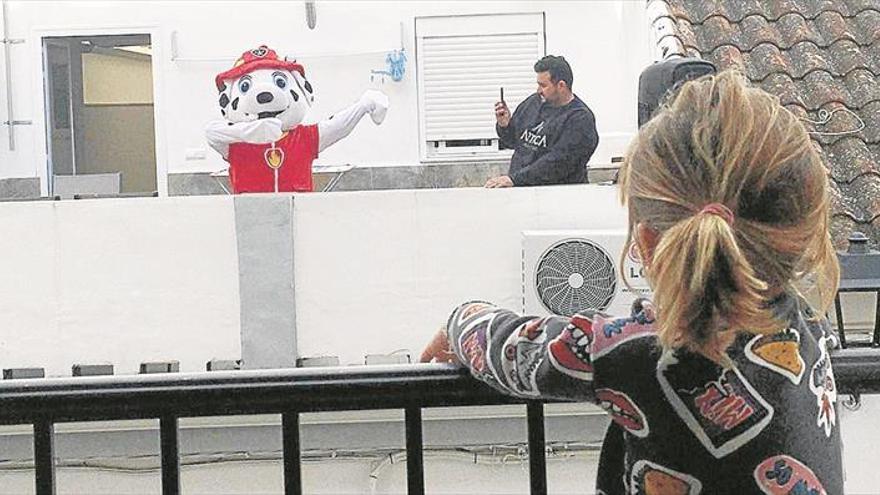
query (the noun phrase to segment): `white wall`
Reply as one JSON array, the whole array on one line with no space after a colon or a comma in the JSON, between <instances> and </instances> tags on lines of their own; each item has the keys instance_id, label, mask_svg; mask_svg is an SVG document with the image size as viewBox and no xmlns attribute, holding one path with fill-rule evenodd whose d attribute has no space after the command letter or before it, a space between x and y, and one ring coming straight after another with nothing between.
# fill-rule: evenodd
<instances>
[{"instance_id":1,"label":"white wall","mask_svg":"<svg viewBox=\"0 0 880 495\"><path fill-rule=\"evenodd\" d=\"M294 243L298 350L301 356L337 354L343 363L362 363L366 353L387 353L404 347L417 354L435 329L440 328L456 305L472 299L486 299L514 309L521 309L522 230L583 229L625 229L625 212L618 204L616 187L587 185L496 190L478 188L298 195L294 202Z\"/></svg>"},{"instance_id":2,"label":"white wall","mask_svg":"<svg viewBox=\"0 0 880 495\"><path fill-rule=\"evenodd\" d=\"M117 373L134 373L142 360L178 359L182 370L199 371L210 358L240 358L238 270L232 197L160 198L0 204L0 274L0 355L2 367L43 366L50 375L69 375L72 363L106 361L117 364ZM468 189L382 191L297 195L294 199L294 252L297 341L300 356L328 354L338 355L343 363L362 363L366 353L387 353L404 347L417 354L432 332L442 324L455 305L473 298L485 298L513 308L521 308L521 231L533 229L622 228L625 220L613 187L588 185L500 190Z\"/></svg>"},{"instance_id":3,"label":"white wall","mask_svg":"<svg viewBox=\"0 0 880 495\"><path fill-rule=\"evenodd\" d=\"M4 367L43 366L52 375L69 375L72 363L106 361L117 364L117 373L134 373L139 362L156 359L179 359L182 370L199 371L211 357L230 359L241 357L238 255L233 197L218 196L18 203L0 203L0 363ZM443 324L454 306L471 298L487 299L513 309L521 308L521 232L525 230L624 229L625 215L613 186L585 185L497 190L471 189L409 190L303 194L294 196L294 268L297 339L299 356L338 355L344 364L362 363L365 353L388 353L403 348L417 354L433 330ZM873 322L873 300L844 300L849 328Z\"/></svg>"},{"instance_id":4,"label":"white wall","mask_svg":"<svg viewBox=\"0 0 880 495\"><path fill-rule=\"evenodd\" d=\"M425 456L425 485L428 493L447 494L528 494L528 467L517 458L505 463L476 465L463 457L443 457L429 451ZM349 494L370 495L370 473L377 474L374 494L406 493L405 461L397 462L374 471L378 464L375 459L309 462L303 465L303 488L306 493L336 495ZM876 494L879 481L875 464L874 447L880 432L876 416L880 408L880 396L863 396L862 408L855 413L840 406L840 422L843 438L846 494ZM281 461L239 462L181 467L183 493L204 494L258 494L283 492ZM59 494L81 493L85 486L91 494L130 494L155 493L161 489L159 472L117 472L96 469L60 468L57 473ZM567 459L550 456L547 468L549 493L557 494L592 494L599 457L595 453L583 452ZM13 494L18 495L34 493L33 470L10 471L0 471L0 495Z\"/></svg>"},{"instance_id":5,"label":"white wall","mask_svg":"<svg viewBox=\"0 0 880 495\"><path fill-rule=\"evenodd\" d=\"M546 11L547 53L562 54L571 62L575 75L575 90L595 111L602 142L593 163L601 164L622 153L626 141L636 127L636 94L638 73L651 60L644 2L598 1L494 2L490 1L384 2L317 2L317 29L306 28L304 1L271 2L115 2L47 2L12 0L8 2L9 37L26 39L24 44L11 45L11 59L0 64L11 63L14 111L17 119L33 119L34 125L16 127L17 150L11 153L6 144L6 128L0 128L0 177L28 177L45 175L45 145L40 44L41 36L144 33L152 34L154 87L157 134L157 156L161 173L211 171L223 168L223 162L210 151L206 160L186 161L186 149L207 148L202 131L206 122L219 117L212 76L229 67L242 51L264 42L284 53L298 55L316 89L318 100L312 116L320 119L347 105L371 86L369 69L383 69L385 52L400 48L402 22L403 42L409 58L403 82L387 82L380 88L391 96L392 108L384 124L378 128L366 121L349 138L324 153L319 164L389 165L418 163L418 122L413 29L415 16ZM176 32L178 60L172 61L172 34ZM160 178L160 192L165 193L165 181ZM269 26L284 26L270 31Z\"/></svg>"},{"instance_id":6,"label":"white wall","mask_svg":"<svg viewBox=\"0 0 880 495\"><path fill-rule=\"evenodd\" d=\"M428 493L437 494L525 495L529 493L528 464L514 458L504 464L490 465L475 465L464 458L448 460L432 458L428 455L425 460L425 486ZM338 460L303 464L303 492L317 495L378 495L407 493L406 462L399 462L380 471L373 492L370 488L372 461L350 461ZM181 493L194 494L254 495L259 494L283 493L281 461L238 462L186 467L181 468ZM90 494L120 495L154 493L161 491L161 480L158 472L136 473L123 473L90 469L62 469L57 471L58 495L83 493L83 488L87 486ZM593 493L598 455L590 453L548 463L548 487L551 493L562 495ZM33 471L2 472L0 495L21 495L34 493Z\"/></svg>"},{"instance_id":7,"label":"white wall","mask_svg":"<svg viewBox=\"0 0 880 495\"><path fill-rule=\"evenodd\" d=\"M69 376L72 364L104 362L115 363L117 375L136 373L142 361L180 359L182 370L203 371L205 362L213 358L235 359L240 356L238 274L232 201L230 197L192 198L97 200L0 204L0 323L0 364L4 368L35 366L45 367L48 375Z\"/></svg>"}]
</instances>

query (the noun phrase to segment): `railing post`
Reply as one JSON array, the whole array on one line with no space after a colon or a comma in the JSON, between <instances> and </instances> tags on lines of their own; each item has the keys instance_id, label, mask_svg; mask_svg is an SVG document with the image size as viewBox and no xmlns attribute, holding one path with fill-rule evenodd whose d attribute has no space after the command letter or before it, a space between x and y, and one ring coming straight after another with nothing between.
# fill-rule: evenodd
<instances>
[{"instance_id":1,"label":"railing post","mask_svg":"<svg viewBox=\"0 0 880 495\"><path fill-rule=\"evenodd\" d=\"M160 438L161 460L162 490L162 495L180 495L180 480L179 471L180 467L179 456L178 431L178 418L174 416L164 416L160 418Z\"/></svg>"},{"instance_id":2,"label":"railing post","mask_svg":"<svg viewBox=\"0 0 880 495\"><path fill-rule=\"evenodd\" d=\"M875 319L873 335L872 342L872 346L876 347L880 346L880 290L876 290L875 295L877 296L875 310Z\"/></svg>"},{"instance_id":3,"label":"railing post","mask_svg":"<svg viewBox=\"0 0 880 495\"><path fill-rule=\"evenodd\" d=\"M299 413L295 412L282 413L282 434L283 456L284 482L284 491L285 495L302 495L301 455L301 450L299 426Z\"/></svg>"},{"instance_id":4,"label":"railing post","mask_svg":"<svg viewBox=\"0 0 880 495\"><path fill-rule=\"evenodd\" d=\"M846 348L847 346L843 320L842 309L841 302L840 293L838 292L835 297L834 304L835 302L835 309L837 324L838 335L842 348Z\"/></svg>"},{"instance_id":5,"label":"railing post","mask_svg":"<svg viewBox=\"0 0 880 495\"><path fill-rule=\"evenodd\" d=\"M35 466L35 486L37 495L55 495L56 491L55 476L54 453L54 424L49 418L40 418L34 422L33 427Z\"/></svg>"},{"instance_id":6,"label":"railing post","mask_svg":"<svg viewBox=\"0 0 880 495\"><path fill-rule=\"evenodd\" d=\"M543 403L535 401L529 401L527 404L527 419L529 454L530 492L531 495L547 495L546 467L545 435Z\"/></svg>"},{"instance_id":7,"label":"railing post","mask_svg":"<svg viewBox=\"0 0 880 495\"><path fill-rule=\"evenodd\" d=\"M424 484L423 449L423 437L421 413L421 408L417 406L412 406L405 409L406 450L407 465L408 495L424 495L425 491Z\"/></svg>"}]
</instances>

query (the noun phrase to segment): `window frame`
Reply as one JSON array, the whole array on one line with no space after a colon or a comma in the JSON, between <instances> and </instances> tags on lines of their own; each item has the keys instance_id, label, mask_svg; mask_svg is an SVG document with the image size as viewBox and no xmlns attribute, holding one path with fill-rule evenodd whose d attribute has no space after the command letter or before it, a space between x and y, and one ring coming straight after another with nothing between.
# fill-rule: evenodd
<instances>
[{"instance_id":1,"label":"window frame","mask_svg":"<svg viewBox=\"0 0 880 495\"><path fill-rule=\"evenodd\" d=\"M447 146L447 140L427 140L427 90L425 86L424 45L425 38L530 34L537 34L536 56L535 61L546 54L546 14L542 11L531 12L423 16L414 18L414 25L417 78L419 138L419 153L421 162L433 164L443 162L455 163L466 162L486 162L508 160L512 154L512 150L499 150L497 137L490 138L487 146ZM474 140L487 141L485 137L475 135ZM487 118L491 119L491 107L487 107Z\"/></svg>"}]
</instances>

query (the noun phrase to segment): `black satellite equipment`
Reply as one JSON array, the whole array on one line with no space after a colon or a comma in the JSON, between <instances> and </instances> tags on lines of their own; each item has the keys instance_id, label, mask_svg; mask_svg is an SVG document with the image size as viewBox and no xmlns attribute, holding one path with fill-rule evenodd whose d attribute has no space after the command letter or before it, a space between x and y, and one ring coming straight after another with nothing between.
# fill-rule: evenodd
<instances>
[{"instance_id":1,"label":"black satellite equipment","mask_svg":"<svg viewBox=\"0 0 880 495\"><path fill-rule=\"evenodd\" d=\"M676 90L685 82L709 74L716 73L716 68L712 63L702 59L677 57L652 64L643 70L639 78L638 111L638 126L640 127L650 119L662 101Z\"/></svg>"}]
</instances>

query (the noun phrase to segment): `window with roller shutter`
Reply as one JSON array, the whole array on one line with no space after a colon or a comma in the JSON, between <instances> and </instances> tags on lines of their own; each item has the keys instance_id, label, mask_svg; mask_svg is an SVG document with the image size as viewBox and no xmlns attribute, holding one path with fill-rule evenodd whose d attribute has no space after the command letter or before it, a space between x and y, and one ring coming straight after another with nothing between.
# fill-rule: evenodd
<instances>
[{"instance_id":1,"label":"window with roller shutter","mask_svg":"<svg viewBox=\"0 0 880 495\"><path fill-rule=\"evenodd\" d=\"M419 116L422 159L426 161L480 159L496 159L509 156L510 150L499 150L495 130L494 103L499 100L502 87L505 99L512 112L519 103L536 90L534 63L545 54L544 13L517 14L422 17L416 19L417 69L419 93Z\"/></svg>"}]
</instances>

